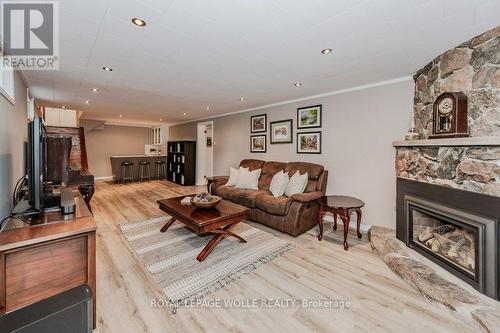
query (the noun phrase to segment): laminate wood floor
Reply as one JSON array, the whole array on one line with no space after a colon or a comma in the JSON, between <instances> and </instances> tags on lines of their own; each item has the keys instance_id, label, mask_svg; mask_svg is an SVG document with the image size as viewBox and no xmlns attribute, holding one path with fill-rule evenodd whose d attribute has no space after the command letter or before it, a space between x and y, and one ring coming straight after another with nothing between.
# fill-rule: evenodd
<instances>
[{"instance_id":1,"label":"laminate wood floor","mask_svg":"<svg viewBox=\"0 0 500 333\"><path fill-rule=\"evenodd\" d=\"M173 315L168 308L156 308L151 305L152 300L161 299L162 294L142 269L141 264L131 251L118 228L118 224L162 215L156 204L157 199L204 191L206 187L184 187L161 181L154 181L146 183L116 184L98 182L92 205L97 226L97 317L99 333L151 332L338 332L478 332L479 328L464 322L452 314L449 309L426 300L397 276L372 252L369 244L361 244L344 251L342 245L326 240L319 242L311 232L295 238L255 223L250 224L289 240L297 245L295 249L235 281L228 286L207 297L207 299L301 299L316 300L321 299L348 300L352 305L347 309L290 307L286 308L181 308ZM324 229L331 233L331 224L327 223ZM198 262L193 257L193 266Z\"/></svg>"}]
</instances>

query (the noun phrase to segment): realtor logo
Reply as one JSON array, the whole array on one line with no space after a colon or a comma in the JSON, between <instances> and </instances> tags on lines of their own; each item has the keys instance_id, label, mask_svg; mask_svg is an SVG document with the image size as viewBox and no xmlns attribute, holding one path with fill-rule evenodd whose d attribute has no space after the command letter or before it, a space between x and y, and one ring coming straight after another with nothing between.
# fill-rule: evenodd
<instances>
[{"instance_id":1,"label":"realtor logo","mask_svg":"<svg viewBox=\"0 0 500 333\"><path fill-rule=\"evenodd\" d=\"M2 13L1 14L2 22L1 26L2 46L2 65L8 67L25 70L51 70L58 69L58 3L53 1L3 1L1 4Z\"/></svg>"}]
</instances>

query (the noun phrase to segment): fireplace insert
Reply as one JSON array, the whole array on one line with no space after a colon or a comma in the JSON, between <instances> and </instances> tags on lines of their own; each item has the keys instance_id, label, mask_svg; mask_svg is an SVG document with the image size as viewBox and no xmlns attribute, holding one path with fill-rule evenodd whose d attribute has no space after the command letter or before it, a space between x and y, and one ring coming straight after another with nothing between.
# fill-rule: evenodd
<instances>
[{"instance_id":1,"label":"fireplace insert","mask_svg":"<svg viewBox=\"0 0 500 333\"><path fill-rule=\"evenodd\" d=\"M397 238L410 247L465 281L481 292L500 301L499 249L500 198L452 188L400 178L397 179Z\"/></svg>"}]
</instances>

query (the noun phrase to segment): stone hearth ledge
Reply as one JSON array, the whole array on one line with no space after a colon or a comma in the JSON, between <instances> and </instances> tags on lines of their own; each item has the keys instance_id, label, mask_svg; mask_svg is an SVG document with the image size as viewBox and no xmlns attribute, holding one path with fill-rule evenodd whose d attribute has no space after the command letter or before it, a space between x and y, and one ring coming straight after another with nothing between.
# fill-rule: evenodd
<instances>
[{"instance_id":1,"label":"stone hearth ledge","mask_svg":"<svg viewBox=\"0 0 500 333\"><path fill-rule=\"evenodd\" d=\"M465 289L457 284L447 279L443 275L439 273L414 253L402 242L397 239L395 235L395 230L383 227L373 226L368 233L372 248L382 259L387 264L389 268L409 284L420 292L426 299L440 303L452 310L460 317L470 322L480 326L483 330L489 333L500 332L500 303L494 301L474 290L470 286L471 292Z\"/></svg>"},{"instance_id":2,"label":"stone hearth ledge","mask_svg":"<svg viewBox=\"0 0 500 333\"><path fill-rule=\"evenodd\" d=\"M403 141L397 141L393 142L393 147L416 147L423 146L421 147L444 146L452 146L456 147L465 146L500 146L500 136L492 136L488 137L476 137L456 138L434 139L409 140Z\"/></svg>"}]
</instances>

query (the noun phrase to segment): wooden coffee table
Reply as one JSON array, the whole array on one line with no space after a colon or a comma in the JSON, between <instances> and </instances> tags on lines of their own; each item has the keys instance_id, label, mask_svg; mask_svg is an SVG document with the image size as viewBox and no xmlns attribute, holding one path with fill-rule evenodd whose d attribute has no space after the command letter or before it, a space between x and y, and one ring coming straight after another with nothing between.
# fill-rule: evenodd
<instances>
[{"instance_id":1,"label":"wooden coffee table","mask_svg":"<svg viewBox=\"0 0 500 333\"><path fill-rule=\"evenodd\" d=\"M160 232L166 232L171 225L176 221L183 223L188 229L198 234L204 234L211 233L215 234L197 257L197 261L203 261L212 251L224 237L231 236L246 244L246 240L231 231L236 225L244 220L248 218L249 209L243 206L233 203L229 201L223 200L214 208L208 210L197 208L191 205L184 205L180 202L185 196L158 200L159 208L170 215L171 219L161 228Z\"/></svg>"}]
</instances>

